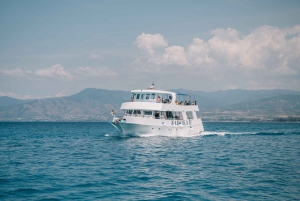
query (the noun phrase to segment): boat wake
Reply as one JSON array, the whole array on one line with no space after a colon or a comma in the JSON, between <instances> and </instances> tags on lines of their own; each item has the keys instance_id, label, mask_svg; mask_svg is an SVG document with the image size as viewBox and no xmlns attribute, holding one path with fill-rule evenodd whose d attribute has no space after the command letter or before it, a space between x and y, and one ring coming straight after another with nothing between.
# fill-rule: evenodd
<instances>
[{"instance_id":1,"label":"boat wake","mask_svg":"<svg viewBox=\"0 0 300 201\"><path fill-rule=\"evenodd\" d=\"M115 133L109 134L105 134L106 137L139 137L143 138L156 137L170 137L177 138L175 137L184 138L202 137L217 136L237 135L278 135L293 134L293 132L276 132L272 131L254 132L238 132L220 131L205 131L198 134L178 134L174 135L170 134L166 134L162 133L158 135L158 134L147 133L135 134L128 134L126 135L122 134L122 135Z\"/></svg>"},{"instance_id":2,"label":"boat wake","mask_svg":"<svg viewBox=\"0 0 300 201\"><path fill-rule=\"evenodd\" d=\"M200 135L205 136L212 136L216 135L220 136L231 135L280 135L289 134L293 134L293 132L288 132L272 131L266 131L254 132L248 131L250 132L237 132L221 131L205 131L200 134Z\"/></svg>"}]
</instances>

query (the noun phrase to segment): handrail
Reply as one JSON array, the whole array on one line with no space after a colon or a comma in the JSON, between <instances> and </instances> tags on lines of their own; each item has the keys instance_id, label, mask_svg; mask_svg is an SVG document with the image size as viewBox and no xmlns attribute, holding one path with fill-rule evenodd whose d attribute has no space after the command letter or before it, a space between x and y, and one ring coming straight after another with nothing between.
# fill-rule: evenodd
<instances>
[{"instance_id":1,"label":"handrail","mask_svg":"<svg viewBox=\"0 0 300 201\"><path fill-rule=\"evenodd\" d=\"M167 104L171 104L171 102L166 103L164 102L156 102L155 100L151 99L151 101L140 100L134 99L133 101L129 100L123 100L122 103L129 102L144 102L153 103L157 103L160 104L158 103ZM176 104L175 102L175 105L186 106L194 106L197 104Z\"/></svg>"}]
</instances>

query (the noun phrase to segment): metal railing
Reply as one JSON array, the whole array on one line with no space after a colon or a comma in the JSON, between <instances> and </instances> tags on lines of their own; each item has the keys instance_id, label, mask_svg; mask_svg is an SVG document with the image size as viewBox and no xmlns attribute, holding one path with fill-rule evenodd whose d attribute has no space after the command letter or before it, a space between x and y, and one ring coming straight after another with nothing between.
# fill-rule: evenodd
<instances>
[{"instance_id":1,"label":"metal railing","mask_svg":"<svg viewBox=\"0 0 300 201\"><path fill-rule=\"evenodd\" d=\"M158 102L152 99L147 100L143 99L134 99L132 100L124 100L122 101L123 103L128 102L144 102L155 103L170 104L171 104L170 100L169 102L164 102L160 101ZM176 102L175 100L175 105L188 106L194 106L198 104L195 102Z\"/></svg>"}]
</instances>

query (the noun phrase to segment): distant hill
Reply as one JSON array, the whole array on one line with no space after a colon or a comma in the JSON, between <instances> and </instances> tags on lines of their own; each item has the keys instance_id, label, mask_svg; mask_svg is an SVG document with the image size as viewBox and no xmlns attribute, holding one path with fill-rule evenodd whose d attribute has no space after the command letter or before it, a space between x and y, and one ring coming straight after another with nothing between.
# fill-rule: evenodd
<instances>
[{"instance_id":1,"label":"distant hill","mask_svg":"<svg viewBox=\"0 0 300 201\"><path fill-rule=\"evenodd\" d=\"M229 106L223 108L224 111L248 111L255 112L261 114L261 113L276 114L281 114L283 113L296 115L300 115L300 95L280 95L282 96L277 96L263 99L255 101L251 101L239 103Z\"/></svg>"},{"instance_id":2,"label":"distant hill","mask_svg":"<svg viewBox=\"0 0 300 201\"><path fill-rule=\"evenodd\" d=\"M0 121L105 121L111 110L115 110L116 114L123 115L119 108L123 101L128 101L132 92L88 88L76 94L66 97L40 99L38 100L20 100L7 97L0 97ZM234 119L235 117L244 118L260 116L260 117L266 117L282 115L299 115L300 108L299 104L300 92L287 90L232 90L211 92L193 91L182 89L175 89L174 91L189 94L197 100L202 116L205 120L218 119Z\"/></svg>"},{"instance_id":3,"label":"distant hill","mask_svg":"<svg viewBox=\"0 0 300 201\"><path fill-rule=\"evenodd\" d=\"M49 120L49 121L53 120L57 121L62 120L103 120L109 114L111 110L115 110L117 114L121 112L119 109L121 104L123 100L128 100L130 96L130 92L118 91L114 91L99 89L92 89L90 88L68 97L50 98L43 99L32 101L22 104L13 105L2 107L0 109L0 120Z\"/></svg>"},{"instance_id":4,"label":"distant hill","mask_svg":"<svg viewBox=\"0 0 300 201\"><path fill-rule=\"evenodd\" d=\"M221 91L210 92L198 91L194 91L183 89L173 89L172 91L190 94L196 98L194 99L198 100L198 103L199 107L204 108L217 108L231 105L243 102L260 100L261 99L277 96L284 95L300 95L300 91L284 90L280 89L268 90L248 90L236 89Z\"/></svg>"},{"instance_id":5,"label":"distant hill","mask_svg":"<svg viewBox=\"0 0 300 201\"><path fill-rule=\"evenodd\" d=\"M122 102L130 99L130 96L131 92L129 92L118 90L120 91L112 90L98 89L92 88L88 88L78 93L65 98L68 100L73 101L77 101L75 102L81 103L86 100L92 101L96 101L103 104L110 104L121 105Z\"/></svg>"},{"instance_id":6,"label":"distant hill","mask_svg":"<svg viewBox=\"0 0 300 201\"><path fill-rule=\"evenodd\" d=\"M3 96L1 97L0 98L0 107L13 105L25 103L32 102L36 100L25 100L15 99L7 96Z\"/></svg>"}]
</instances>

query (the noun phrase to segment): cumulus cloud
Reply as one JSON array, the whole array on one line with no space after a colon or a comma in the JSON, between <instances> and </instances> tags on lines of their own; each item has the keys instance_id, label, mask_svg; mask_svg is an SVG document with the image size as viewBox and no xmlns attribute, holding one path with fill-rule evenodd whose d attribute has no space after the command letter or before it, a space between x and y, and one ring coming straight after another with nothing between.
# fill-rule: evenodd
<instances>
[{"instance_id":1,"label":"cumulus cloud","mask_svg":"<svg viewBox=\"0 0 300 201\"><path fill-rule=\"evenodd\" d=\"M151 55L153 55L155 51L154 50L155 48L159 48L168 46L167 42L161 34L148 34L142 33L142 34L138 36L135 42L136 44L139 49L145 50Z\"/></svg>"},{"instance_id":2,"label":"cumulus cloud","mask_svg":"<svg viewBox=\"0 0 300 201\"><path fill-rule=\"evenodd\" d=\"M25 71L20 68L15 68L17 69L9 70L0 70L0 73L6 76L17 77L24 77L32 73L31 71Z\"/></svg>"},{"instance_id":3,"label":"cumulus cloud","mask_svg":"<svg viewBox=\"0 0 300 201\"><path fill-rule=\"evenodd\" d=\"M148 61L152 61L154 62L158 64L173 65L190 66L190 65L186 57L186 54L184 48L180 46L172 46L165 48L165 52L161 57L155 58L152 60L151 59Z\"/></svg>"},{"instance_id":4,"label":"cumulus cloud","mask_svg":"<svg viewBox=\"0 0 300 201\"><path fill-rule=\"evenodd\" d=\"M116 75L115 71L114 71L107 67L100 67L96 68L86 67L82 67L77 69L76 68L75 72L77 75L84 76L99 77L108 76L112 76Z\"/></svg>"},{"instance_id":5,"label":"cumulus cloud","mask_svg":"<svg viewBox=\"0 0 300 201\"><path fill-rule=\"evenodd\" d=\"M49 78L54 79L58 79L62 80L64 79L69 80L73 80L83 76L86 77L97 77L114 76L118 74L113 70L107 67L98 67L94 68L88 67L81 67L74 70L70 72L64 68L61 64L56 64L56 65L46 68L39 69L32 72L30 71L25 71L19 68L12 70L0 70L0 74L7 76L21 77L31 79Z\"/></svg>"},{"instance_id":6,"label":"cumulus cloud","mask_svg":"<svg viewBox=\"0 0 300 201\"><path fill-rule=\"evenodd\" d=\"M40 69L35 71L33 74L37 77L55 78L61 79L64 78L71 79L72 77L70 73L66 70L65 71L64 67L59 64L53 66L52 67Z\"/></svg>"},{"instance_id":7,"label":"cumulus cloud","mask_svg":"<svg viewBox=\"0 0 300 201\"><path fill-rule=\"evenodd\" d=\"M241 34L237 34L236 29L234 32L231 30L213 31L213 38L207 41L208 48L213 58L220 63L223 62L229 67L234 67L242 71L261 70L266 72L270 71L274 73L278 72L279 75L297 75L299 70L296 65L292 66L291 61L295 59L299 60L299 56L300 52L298 48L300 41L298 41L300 31L299 31L297 26L288 30L269 26L263 26L255 29L248 35L241 36ZM290 32L298 34L298 35L289 39L287 37ZM281 72L285 70L285 74Z\"/></svg>"},{"instance_id":8,"label":"cumulus cloud","mask_svg":"<svg viewBox=\"0 0 300 201\"><path fill-rule=\"evenodd\" d=\"M0 73L5 76L17 77L36 78L40 78L42 77L59 79L64 78L68 78L68 79L72 78L71 74L66 70L65 71L64 67L59 64L57 64L51 67L39 69L32 72L31 70L24 70L20 68L17 68L13 70L0 70Z\"/></svg>"},{"instance_id":9,"label":"cumulus cloud","mask_svg":"<svg viewBox=\"0 0 300 201\"><path fill-rule=\"evenodd\" d=\"M204 63L213 63L214 61L214 59L213 58L209 56L210 50L208 47L208 46L202 39L196 38L195 38L192 43L193 44L189 45L187 55L189 62L194 66L200 65Z\"/></svg>"},{"instance_id":10,"label":"cumulus cloud","mask_svg":"<svg viewBox=\"0 0 300 201\"><path fill-rule=\"evenodd\" d=\"M300 70L298 65L300 57L300 26L298 25L293 27L282 29L276 27L266 26L262 26L255 29L250 33L245 35L234 29L216 29L211 31L212 37L206 41L200 38L194 38L192 43L185 50L184 47L174 45L165 48L165 52L160 55L153 56L153 47L144 43L136 43L140 49L147 49L151 55L148 60L156 65L178 65L203 69L208 67L212 68L218 66L224 69L232 70L246 74L253 72L259 72L272 75L289 76L298 75ZM137 42L144 38L152 37L154 35L144 33L138 37ZM168 44L162 42L166 40L159 34L155 34L162 40L161 47ZM152 41L148 39L145 41Z\"/></svg>"}]
</instances>

